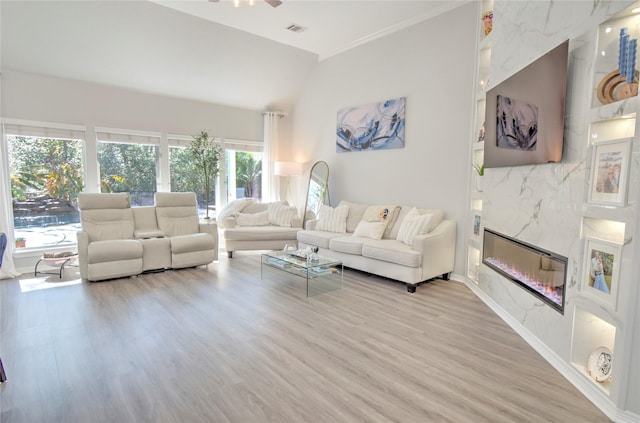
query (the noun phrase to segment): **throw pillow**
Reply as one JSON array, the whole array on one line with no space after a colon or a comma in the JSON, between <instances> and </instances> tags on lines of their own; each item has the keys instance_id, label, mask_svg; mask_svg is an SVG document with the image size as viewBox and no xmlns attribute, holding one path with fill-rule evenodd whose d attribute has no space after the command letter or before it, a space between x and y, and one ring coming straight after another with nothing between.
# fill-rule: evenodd
<instances>
[{"instance_id":1,"label":"throw pillow","mask_svg":"<svg viewBox=\"0 0 640 423\"><path fill-rule=\"evenodd\" d=\"M269 203L268 210L268 219L271 224L283 227L291 227L293 218L297 216L297 208L293 206L289 206L279 202L274 203Z\"/></svg>"},{"instance_id":2,"label":"throw pillow","mask_svg":"<svg viewBox=\"0 0 640 423\"><path fill-rule=\"evenodd\" d=\"M356 228L355 227L354 236L361 237L369 238L377 240L381 239L386 228L385 224L382 222L372 222L360 221Z\"/></svg>"},{"instance_id":3,"label":"throw pillow","mask_svg":"<svg viewBox=\"0 0 640 423\"><path fill-rule=\"evenodd\" d=\"M349 211L349 206L339 206L334 209L330 206L322 205L319 211L318 222L315 230L339 233L346 233L346 222Z\"/></svg>"},{"instance_id":4,"label":"throw pillow","mask_svg":"<svg viewBox=\"0 0 640 423\"><path fill-rule=\"evenodd\" d=\"M235 218L238 226L250 227L257 226L264 226L269 225L269 213L267 209L263 212L255 213L238 213Z\"/></svg>"},{"instance_id":5,"label":"throw pillow","mask_svg":"<svg viewBox=\"0 0 640 423\"><path fill-rule=\"evenodd\" d=\"M225 228L225 221L228 217L232 217L237 215L241 210L249 204L256 201L252 198L242 198L230 202L226 205L223 208L217 215L217 223L220 228Z\"/></svg>"},{"instance_id":6,"label":"throw pillow","mask_svg":"<svg viewBox=\"0 0 640 423\"><path fill-rule=\"evenodd\" d=\"M394 214L394 212L398 206L375 205L367 208L362 218L362 221L373 222L381 222L385 224L385 228L391 220Z\"/></svg>"},{"instance_id":7,"label":"throw pillow","mask_svg":"<svg viewBox=\"0 0 640 423\"><path fill-rule=\"evenodd\" d=\"M417 209L414 206L407 214L401 223L399 231L396 239L408 245L412 246L414 237L428 233L429 226L432 216L431 214L420 215Z\"/></svg>"}]
</instances>

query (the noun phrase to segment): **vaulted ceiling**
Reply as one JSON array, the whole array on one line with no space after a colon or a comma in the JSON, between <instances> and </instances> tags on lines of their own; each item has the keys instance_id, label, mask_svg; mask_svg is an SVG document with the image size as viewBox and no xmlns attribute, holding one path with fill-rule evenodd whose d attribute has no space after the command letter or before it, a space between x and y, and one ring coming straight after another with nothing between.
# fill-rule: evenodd
<instances>
[{"instance_id":1,"label":"vaulted ceiling","mask_svg":"<svg viewBox=\"0 0 640 423\"><path fill-rule=\"evenodd\" d=\"M236 9L229 0L211 2L206 0L190 1L4 1L0 2L2 70L32 73L104 84L145 92L257 110L268 108L288 109L293 103L317 62L350 48L444 12L466 2L432 1L285 0L277 9L260 0L250 7L246 0ZM301 25L306 30L296 33L286 30L292 24Z\"/></svg>"}]
</instances>

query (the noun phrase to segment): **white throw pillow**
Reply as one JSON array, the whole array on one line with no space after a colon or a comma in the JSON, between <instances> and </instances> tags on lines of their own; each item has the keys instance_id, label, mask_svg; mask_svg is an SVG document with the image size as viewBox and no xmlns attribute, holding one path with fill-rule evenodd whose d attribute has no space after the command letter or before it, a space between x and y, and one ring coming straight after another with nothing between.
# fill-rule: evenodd
<instances>
[{"instance_id":1,"label":"white throw pillow","mask_svg":"<svg viewBox=\"0 0 640 423\"><path fill-rule=\"evenodd\" d=\"M315 230L339 233L346 233L346 222L349 210L349 206L339 206L334 209L330 206L322 205L319 211L318 222Z\"/></svg>"},{"instance_id":2,"label":"white throw pillow","mask_svg":"<svg viewBox=\"0 0 640 423\"><path fill-rule=\"evenodd\" d=\"M223 208L217 215L217 223L220 228L225 228L225 220L229 217L235 216L250 203L255 202L255 199L251 198L242 198L230 202L226 205Z\"/></svg>"},{"instance_id":3,"label":"white throw pillow","mask_svg":"<svg viewBox=\"0 0 640 423\"><path fill-rule=\"evenodd\" d=\"M412 245L414 237L428 233L429 228L429 224L432 218L431 214L420 215L417 209L414 206L407 214L401 223L398 234L396 239L408 245Z\"/></svg>"},{"instance_id":4,"label":"white throw pillow","mask_svg":"<svg viewBox=\"0 0 640 423\"><path fill-rule=\"evenodd\" d=\"M238 213L235 219L238 226L250 227L257 226L264 226L269 225L269 213L267 209L263 212L255 213Z\"/></svg>"},{"instance_id":5,"label":"white throw pillow","mask_svg":"<svg viewBox=\"0 0 640 423\"><path fill-rule=\"evenodd\" d=\"M382 222L372 222L360 221L356 228L355 227L354 236L361 237L369 238L377 240L381 239L386 228L386 225Z\"/></svg>"},{"instance_id":6,"label":"white throw pillow","mask_svg":"<svg viewBox=\"0 0 640 423\"><path fill-rule=\"evenodd\" d=\"M268 217L269 223L275 225L283 227L291 227L293 218L297 216L297 208L293 206L289 206L285 204L278 202L269 203L268 208Z\"/></svg>"},{"instance_id":7,"label":"white throw pillow","mask_svg":"<svg viewBox=\"0 0 640 423\"><path fill-rule=\"evenodd\" d=\"M374 205L368 207L363 216L361 221L374 222L383 222L386 227L393 217L394 213L398 206L394 205Z\"/></svg>"}]
</instances>

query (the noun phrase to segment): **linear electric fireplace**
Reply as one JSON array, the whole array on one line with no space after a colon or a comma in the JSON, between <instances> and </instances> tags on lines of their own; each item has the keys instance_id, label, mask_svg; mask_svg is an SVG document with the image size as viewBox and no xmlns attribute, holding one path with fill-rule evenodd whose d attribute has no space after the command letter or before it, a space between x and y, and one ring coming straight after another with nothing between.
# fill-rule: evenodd
<instances>
[{"instance_id":1,"label":"linear electric fireplace","mask_svg":"<svg viewBox=\"0 0 640 423\"><path fill-rule=\"evenodd\" d=\"M567 258L485 228L483 244L483 263L543 301L562 314L564 314L566 280Z\"/></svg>"}]
</instances>

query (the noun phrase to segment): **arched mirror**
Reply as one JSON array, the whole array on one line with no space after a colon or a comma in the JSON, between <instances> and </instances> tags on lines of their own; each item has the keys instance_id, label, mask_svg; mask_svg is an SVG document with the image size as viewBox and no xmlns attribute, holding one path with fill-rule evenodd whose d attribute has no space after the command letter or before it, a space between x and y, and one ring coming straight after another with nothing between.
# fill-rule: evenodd
<instances>
[{"instance_id":1,"label":"arched mirror","mask_svg":"<svg viewBox=\"0 0 640 423\"><path fill-rule=\"evenodd\" d=\"M317 161L312 167L310 171L307 195L303 217L303 229L307 220L316 218L321 205L325 203L325 201L328 197L328 188L329 168L327 163L323 161Z\"/></svg>"}]
</instances>

